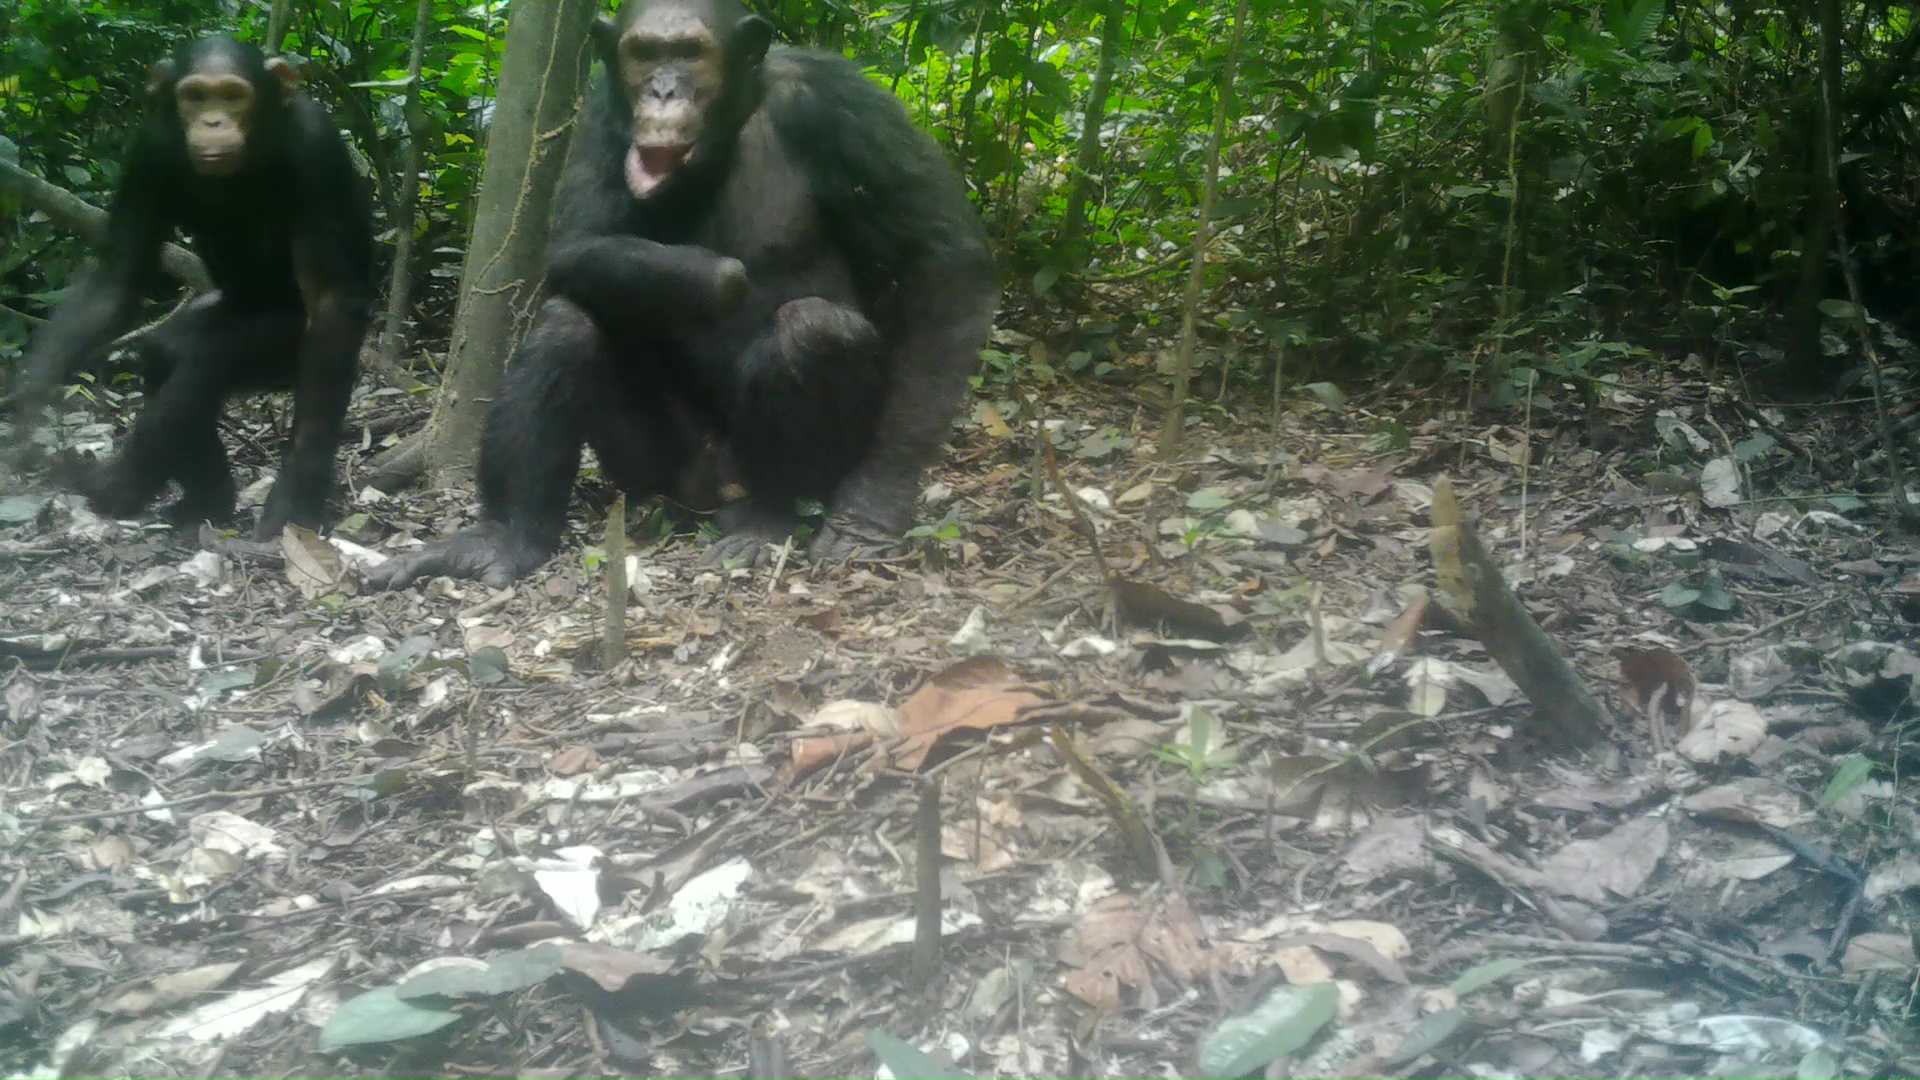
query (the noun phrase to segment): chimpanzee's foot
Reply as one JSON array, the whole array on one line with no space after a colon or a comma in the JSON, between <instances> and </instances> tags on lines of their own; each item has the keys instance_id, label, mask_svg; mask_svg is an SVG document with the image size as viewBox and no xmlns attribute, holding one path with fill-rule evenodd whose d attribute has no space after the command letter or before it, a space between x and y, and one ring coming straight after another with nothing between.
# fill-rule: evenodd
<instances>
[{"instance_id":1,"label":"chimpanzee's foot","mask_svg":"<svg viewBox=\"0 0 1920 1080\"><path fill-rule=\"evenodd\" d=\"M326 500L324 489L319 493L301 491L283 475L275 481L269 492L253 534L255 540L264 541L276 538L288 523L297 524L309 529L318 530L326 524Z\"/></svg>"},{"instance_id":2,"label":"chimpanzee's foot","mask_svg":"<svg viewBox=\"0 0 1920 1080\"><path fill-rule=\"evenodd\" d=\"M846 513L829 514L810 547L808 554L811 561L827 563L849 560L877 560L895 557L906 549L906 542L899 533Z\"/></svg>"},{"instance_id":3,"label":"chimpanzee's foot","mask_svg":"<svg viewBox=\"0 0 1920 1080\"><path fill-rule=\"evenodd\" d=\"M159 516L179 533L190 541L197 536L202 522L218 526L229 523L236 513L236 504L234 498L193 498L184 496L159 509Z\"/></svg>"},{"instance_id":4,"label":"chimpanzee's foot","mask_svg":"<svg viewBox=\"0 0 1920 1080\"><path fill-rule=\"evenodd\" d=\"M546 562L549 553L516 536L512 528L502 522L483 521L409 554L394 557L368 572L366 581L373 590L398 589L420 579L438 576L477 579L492 588L503 588Z\"/></svg>"},{"instance_id":5,"label":"chimpanzee's foot","mask_svg":"<svg viewBox=\"0 0 1920 1080\"><path fill-rule=\"evenodd\" d=\"M135 474L121 462L102 463L96 460L72 460L62 467L62 482L82 494L93 512L110 520L128 520L141 517L161 487Z\"/></svg>"}]
</instances>

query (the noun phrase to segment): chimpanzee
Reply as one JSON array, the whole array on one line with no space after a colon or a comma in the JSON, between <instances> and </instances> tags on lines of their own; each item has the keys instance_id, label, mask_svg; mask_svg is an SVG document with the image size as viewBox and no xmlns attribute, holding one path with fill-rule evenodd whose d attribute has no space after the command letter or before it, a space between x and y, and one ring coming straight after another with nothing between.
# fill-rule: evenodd
<instances>
[{"instance_id":1,"label":"chimpanzee","mask_svg":"<svg viewBox=\"0 0 1920 1080\"><path fill-rule=\"evenodd\" d=\"M985 342L998 294L990 250L956 172L895 97L836 55L770 46L771 28L732 0L630 0L594 29L606 73L582 114L557 199L542 305L489 411L480 447L480 523L380 567L371 580L391 588L434 573L476 577L498 587L536 568L557 550L583 444L591 446L610 479L636 497L669 490L707 436L717 437L747 495L720 510L723 539L708 552L710 561L754 554L793 531L797 498L821 499L828 513L810 554L828 560L886 550L910 526L922 470L939 451Z\"/></svg>"},{"instance_id":2,"label":"chimpanzee","mask_svg":"<svg viewBox=\"0 0 1920 1080\"><path fill-rule=\"evenodd\" d=\"M339 440L373 296L372 229L369 203L346 147L324 107L297 92L291 65L223 34L188 42L151 71L149 112L121 163L103 261L39 334L21 368L19 428L29 430L54 388L80 363L100 353L134 319L144 293L157 282L159 249L176 226L191 236L217 291L190 304L138 341L148 399L116 461L84 469L75 481L97 511L120 519L138 514L174 479L182 494L166 515L179 526L231 517L236 507L235 483L215 426L229 394L290 388L294 391L294 431L254 534L271 538L289 521L312 527L324 524Z\"/></svg>"}]
</instances>

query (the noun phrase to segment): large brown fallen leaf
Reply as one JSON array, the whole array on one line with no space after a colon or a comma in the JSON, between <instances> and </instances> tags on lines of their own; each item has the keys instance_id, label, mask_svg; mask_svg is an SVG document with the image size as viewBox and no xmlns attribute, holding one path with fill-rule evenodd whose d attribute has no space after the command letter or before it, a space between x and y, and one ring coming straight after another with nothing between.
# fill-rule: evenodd
<instances>
[{"instance_id":1,"label":"large brown fallen leaf","mask_svg":"<svg viewBox=\"0 0 1920 1080\"><path fill-rule=\"evenodd\" d=\"M1113 894L1094 903L1062 948L1062 958L1075 967L1062 980L1068 992L1104 1012L1117 1012L1130 1003L1148 1011L1160 1004L1153 978L1155 969L1180 982L1188 982L1211 972L1218 958L1202 941L1199 922L1182 895L1169 893L1156 903L1145 903L1129 894ZM1127 989L1135 993L1132 1003L1124 999Z\"/></svg>"},{"instance_id":2,"label":"large brown fallen leaf","mask_svg":"<svg viewBox=\"0 0 1920 1080\"><path fill-rule=\"evenodd\" d=\"M281 533L280 545L286 560L286 570L289 581L309 600L331 593L344 593L350 596L354 591L347 577L345 563L338 551L312 531L301 526L290 524Z\"/></svg>"},{"instance_id":3,"label":"large brown fallen leaf","mask_svg":"<svg viewBox=\"0 0 1920 1080\"><path fill-rule=\"evenodd\" d=\"M959 728L987 730L1023 720L1022 712L1046 703L1048 699L1033 689L1021 685L1015 673L1002 661L989 655L963 660L929 679L900 706L895 715L896 727L905 740L893 751L893 763L899 768L911 771L919 767L942 735Z\"/></svg>"},{"instance_id":4,"label":"large brown fallen leaf","mask_svg":"<svg viewBox=\"0 0 1920 1080\"><path fill-rule=\"evenodd\" d=\"M1567 844L1548 858L1539 870L1547 886L1557 892L1595 903L1609 903L1616 898L1636 895L1670 847L1670 833L1664 819L1649 817L1630 821L1601 836Z\"/></svg>"}]
</instances>

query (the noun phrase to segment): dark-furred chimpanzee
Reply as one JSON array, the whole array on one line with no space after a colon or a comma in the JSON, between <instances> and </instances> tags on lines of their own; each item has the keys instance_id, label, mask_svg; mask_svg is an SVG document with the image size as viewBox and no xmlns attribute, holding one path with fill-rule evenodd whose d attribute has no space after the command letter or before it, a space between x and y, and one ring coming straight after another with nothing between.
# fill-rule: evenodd
<instances>
[{"instance_id":1,"label":"dark-furred chimpanzee","mask_svg":"<svg viewBox=\"0 0 1920 1080\"><path fill-rule=\"evenodd\" d=\"M143 294L156 284L160 248L176 226L192 237L218 291L189 305L138 341L148 399L117 459L84 470L75 483L103 515L136 516L174 479L182 496L166 513L178 526L228 518L235 512L236 487L216 426L224 401L233 393L292 388L294 394L293 432L255 534L269 538L290 521L314 528L326 522L336 454L373 297L371 216L368 201L344 143L324 107L293 90L295 77L288 63L225 35L210 35L185 45L150 73L150 109L121 164L103 259L38 336L24 361L18 395L20 430L30 430L53 390L81 363L99 354L136 317Z\"/></svg>"},{"instance_id":2,"label":"dark-furred chimpanzee","mask_svg":"<svg viewBox=\"0 0 1920 1080\"><path fill-rule=\"evenodd\" d=\"M391 588L434 573L476 577L499 586L539 566L557 549L583 444L592 446L609 477L632 495L668 491L706 436L717 437L748 496L721 509L723 536L709 558L761 553L793 531L797 496L822 500L828 515L810 553L826 560L885 549L910 526L923 469L941 448L985 342L997 294L990 250L955 170L894 96L836 55L770 46L770 27L731 0L627 0L617 17L595 27L606 73L583 113L558 197L542 306L489 411L479 459L481 521L377 569L371 580Z\"/></svg>"}]
</instances>

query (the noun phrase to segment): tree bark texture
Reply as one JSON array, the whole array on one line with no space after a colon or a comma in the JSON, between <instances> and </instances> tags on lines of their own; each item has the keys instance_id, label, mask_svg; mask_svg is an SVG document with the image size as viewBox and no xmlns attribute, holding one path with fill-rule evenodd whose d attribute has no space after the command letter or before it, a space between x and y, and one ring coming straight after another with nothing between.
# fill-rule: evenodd
<instances>
[{"instance_id":1,"label":"tree bark texture","mask_svg":"<svg viewBox=\"0 0 1920 1080\"><path fill-rule=\"evenodd\" d=\"M589 27L600 6L592 0L516 0L512 9L499 80L500 93L489 136L479 196L452 333L445 381L429 424L425 465L437 485L469 475L489 400L507 360L528 327L539 292L543 253L549 232L552 205L591 55Z\"/></svg>"}]
</instances>

